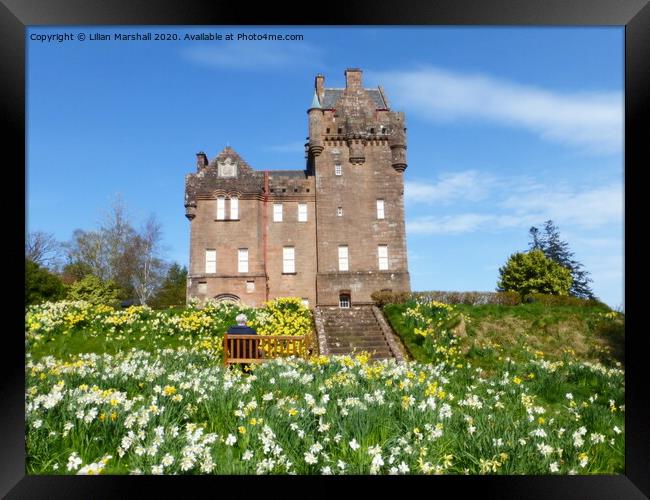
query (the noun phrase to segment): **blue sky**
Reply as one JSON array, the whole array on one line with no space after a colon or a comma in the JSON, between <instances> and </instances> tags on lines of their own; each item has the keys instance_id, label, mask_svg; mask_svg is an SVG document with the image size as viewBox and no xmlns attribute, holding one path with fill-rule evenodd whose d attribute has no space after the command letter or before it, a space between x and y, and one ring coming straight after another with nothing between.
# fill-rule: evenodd
<instances>
[{"instance_id":1,"label":"blue sky","mask_svg":"<svg viewBox=\"0 0 650 500\"><path fill-rule=\"evenodd\" d=\"M183 213L184 174L195 171L195 153L204 150L211 159L228 143L256 169L302 169L305 165L303 148L315 74L324 73L327 87L343 87L345 67L362 67L365 87L383 86L392 108L406 112L408 132L408 168L405 173L407 240L412 290L495 290L499 269L511 253L528 249L528 229L552 218L577 258L592 275L594 292L611 307L623 307L623 137L624 31L622 27L561 28L451 27L342 27L338 28L284 27L65 27L27 29L27 230L52 232L61 241L69 240L75 228L94 229L119 192L137 225L153 212L162 224L167 259L188 264L189 224ZM185 33L301 34L304 40L182 41ZM90 33L178 33L181 41L89 41ZM86 33L86 41L43 42L30 39L32 34Z\"/></svg>"}]
</instances>

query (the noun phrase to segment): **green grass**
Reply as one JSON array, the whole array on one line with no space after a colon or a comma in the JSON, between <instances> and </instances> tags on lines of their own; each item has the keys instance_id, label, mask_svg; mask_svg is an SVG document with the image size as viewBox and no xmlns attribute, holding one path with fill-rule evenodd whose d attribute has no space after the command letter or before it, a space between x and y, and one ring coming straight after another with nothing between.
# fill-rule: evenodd
<instances>
[{"instance_id":1,"label":"green grass","mask_svg":"<svg viewBox=\"0 0 650 500\"><path fill-rule=\"evenodd\" d=\"M150 336L136 335L108 335L104 332L98 332L92 329L82 329L53 337L44 342L35 344L30 350L31 355L35 359L50 355L63 360L70 359L80 354L87 353L103 353L112 354L133 349L138 349L153 352L159 349L169 348L174 349L187 344L189 338L172 336L156 335Z\"/></svg>"},{"instance_id":2,"label":"green grass","mask_svg":"<svg viewBox=\"0 0 650 500\"><path fill-rule=\"evenodd\" d=\"M615 431L624 427L623 413L610 411L608 399L623 404L622 373L613 371L603 373L575 362L553 372L537 366L538 377L518 384L511 377L534 369L532 364L504 363L498 373L487 379L472 366L455 367L414 363L398 365L393 361L368 365L367 360L340 357L315 361L287 360L259 365L249 377L226 369L204 353L177 350L151 354L140 351L118 353L114 356L80 357L78 366L47 360L27 364L27 473L32 474L68 474L67 463L74 452L87 465L110 455L104 474L152 473L168 453L175 459L163 472L231 474L279 473L320 474L325 466L340 474L339 461L346 462L345 474L367 474L372 471L372 448L380 451L384 463L376 471L386 475L390 468L404 463L411 474L438 472L449 474L549 474L552 462L559 465L558 473L623 473L624 434ZM576 408L570 408L567 399L547 405L538 394L547 386L571 387ZM584 444L575 447L573 436L584 425ZM320 446L315 465L305 460L313 446ZM63 396L48 408L43 404L57 390ZM538 445L552 446L551 455L541 456ZM186 468L181 463L188 454L195 458ZM581 467L580 454L585 452L590 461ZM603 434L600 443L592 440L594 433ZM189 437L198 428L204 430L199 437ZM133 444L124 444L131 429ZM162 389L171 386L175 389L167 396ZM229 436L237 439L233 447L228 445ZM584 394L577 388L587 380ZM271 470L266 470L263 462L273 463ZM214 470L201 468L214 462ZM156 443L157 429L161 430L161 439ZM251 461L245 458L246 451L253 454ZM268 428L275 436L264 436ZM354 439L360 449L350 446ZM431 393L433 385L441 391ZM534 437L540 430L547 434Z\"/></svg>"},{"instance_id":3,"label":"green grass","mask_svg":"<svg viewBox=\"0 0 650 500\"><path fill-rule=\"evenodd\" d=\"M601 307L547 306L536 303L513 306L485 305L480 306L460 305L453 306L466 318L457 333L461 349L467 359L487 369L496 367L505 358L521 359L527 355L526 351L542 351L546 357L561 359L569 348L573 350L577 358L598 361L610 365L618 361L624 364L624 321L607 319L602 316L607 310ZM390 304L384 307L384 312L396 332L401 337L414 359L424 362L432 360L422 347L422 338L415 335L406 325L402 315L407 308L408 304Z\"/></svg>"},{"instance_id":4,"label":"green grass","mask_svg":"<svg viewBox=\"0 0 650 500\"><path fill-rule=\"evenodd\" d=\"M279 360L255 366L251 375L225 368L211 346L202 344L214 337L207 329L183 334L160 327L161 316L150 314L114 330L105 320L27 337L26 394L27 473L34 474L69 474L67 463L76 453L86 466L108 456L104 474L152 473L168 454L175 459L163 472L231 474L280 473L319 474L328 466L334 473L367 474L372 471L372 449L380 449L385 464L376 470L382 475L403 462L411 474L438 472L450 474L549 474L557 464L559 474L608 474L624 472L624 371L591 362L603 360L615 367L615 360L603 346L623 339L623 318L604 318L603 310L526 304L519 306L455 306L465 318L454 326L454 336L442 335L432 349L431 338L414 335L403 315L407 305L386 305L385 314L417 361L398 365L394 361L372 364L364 356L299 360ZM314 445L323 446L314 465L305 459ZM435 346L459 348L449 357L436 355ZM585 426L584 443L576 446L574 434ZM124 439L132 432L140 436L125 448ZM549 456L539 453L541 445L553 447ZM190 437L196 428L204 429L202 437ZM188 454L194 457L191 465L181 465ZM276 434L272 439L265 432L266 425ZM588 463L581 465L581 454L588 454ZM339 459L346 463L345 471L338 470ZM350 445L353 439L361 446L356 451ZM159 429L165 435L156 442ZM231 435L237 443L228 444Z\"/></svg>"}]
</instances>

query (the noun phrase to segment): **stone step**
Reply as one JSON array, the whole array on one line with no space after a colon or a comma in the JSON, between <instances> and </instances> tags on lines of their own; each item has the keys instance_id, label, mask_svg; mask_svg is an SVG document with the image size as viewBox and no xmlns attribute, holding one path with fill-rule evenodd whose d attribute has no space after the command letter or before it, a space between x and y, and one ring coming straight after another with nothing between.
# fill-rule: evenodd
<instances>
[{"instance_id":1,"label":"stone step","mask_svg":"<svg viewBox=\"0 0 650 500\"><path fill-rule=\"evenodd\" d=\"M367 334L369 335L356 334L330 333L325 337L328 339L334 339L347 341L351 341L360 340L358 341L367 340L378 340L385 341L384 337L381 333L377 333L373 335Z\"/></svg>"},{"instance_id":2,"label":"stone step","mask_svg":"<svg viewBox=\"0 0 650 500\"><path fill-rule=\"evenodd\" d=\"M374 320L370 321L358 321L354 319L350 319L343 321L324 321L323 324L326 328L329 326L352 325L362 325L367 326L376 325L380 324Z\"/></svg>"},{"instance_id":3,"label":"stone step","mask_svg":"<svg viewBox=\"0 0 650 500\"><path fill-rule=\"evenodd\" d=\"M334 346L341 347L348 346L352 347L356 346L371 347L388 347L388 343L381 339L372 339L365 341L349 341L334 339L327 339L327 345L329 346L336 347Z\"/></svg>"},{"instance_id":4,"label":"stone step","mask_svg":"<svg viewBox=\"0 0 650 500\"><path fill-rule=\"evenodd\" d=\"M330 354L351 354L355 352L365 351L371 353L371 359L383 359L394 358L388 343L384 337L382 329L370 307L361 307L357 306L349 309L342 309L334 307L328 308L319 308L318 312L324 329L325 337L324 341Z\"/></svg>"},{"instance_id":5,"label":"stone step","mask_svg":"<svg viewBox=\"0 0 650 500\"><path fill-rule=\"evenodd\" d=\"M370 328L358 328L357 325L349 325L345 326L340 326L328 328L325 330L328 334L331 333L344 333L366 335L375 333L381 335L381 331L378 327Z\"/></svg>"},{"instance_id":6,"label":"stone step","mask_svg":"<svg viewBox=\"0 0 650 500\"><path fill-rule=\"evenodd\" d=\"M358 348L354 351L358 353L358 352L365 351L370 352L372 356L393 357L391 352L389 349L365 348L367 349ZM353 350L349 348L331 348L329 350L330 354L352 354Z\"/></svg>"},{"instance_id":7,"label":"stone step","mask_svg":"<svg viewBox=\"0 0 650 500\"><path fill-rule=\"evenodd\" d=\"M345 326L350 326L352 323L356 327L360 328L369 327L378 327L378 323L375 321L369 322L354 321L349 321L325 322L324 325L327 328Z\"/></svg>"}]
</instances>

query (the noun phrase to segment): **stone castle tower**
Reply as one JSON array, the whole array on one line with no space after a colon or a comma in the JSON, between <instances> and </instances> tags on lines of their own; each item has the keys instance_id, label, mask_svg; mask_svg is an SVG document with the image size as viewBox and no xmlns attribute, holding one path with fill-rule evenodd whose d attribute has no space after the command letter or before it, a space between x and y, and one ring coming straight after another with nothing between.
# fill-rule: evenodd
<instances>
[{"instance_id":1,"label":"stone castle tower","mask_svg":"<svg viewBox=\"0 0 650 500\"><path fill-rule=\"evenodd\" d=\"M197 153L197 173L186 175L185 196L186 217L190 220L190 256L187 297L240 300L250 306L260 306L264 301L284 296L297 296L310 306L338 305L344 307L371 303L370 293L380 290L408 291L410 287L406 247L403 194L403 174L406 168L406 133L404 113L391 111L383 89L367 89L363 87L361 70L350 68L345 71L346 88L325 88L324 75L316 75L314 96L308 114L309 139L306 145L306 170L260 171L252 169L237 152L228 146L209 162L204 152Z\"/></svg>"}]
</instances>

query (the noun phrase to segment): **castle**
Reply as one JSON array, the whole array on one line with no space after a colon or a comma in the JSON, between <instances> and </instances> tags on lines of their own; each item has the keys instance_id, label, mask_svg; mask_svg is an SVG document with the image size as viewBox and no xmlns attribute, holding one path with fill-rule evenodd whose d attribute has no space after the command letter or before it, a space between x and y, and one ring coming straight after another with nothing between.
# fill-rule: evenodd
<instances>
[{"instance_id":1,"label":"castle","mask_svg":"<svg viewBox=\"0 0 650 500\"><path fill-rule=\"evenodd\" d=\"M370 90L363 87L361 69L350 68L345 71L346 88L326 88L324 75L316 75L313 100L307 112L309 135L306 147L306 170L255 171L232 147L227 147L211 160L202 151L197 154L197 171L185 177L185 215L190 221L190 255L187 298L226 300L238 300L250 306L261 306L265 301L284 296L299 296L307 306L346 306L371 304L371 293L379 290L408 291L410 287L407 259L403 195L406 164L406 133L404 113L391 111L382 87Z\"/></svg>"}]
</instances>

